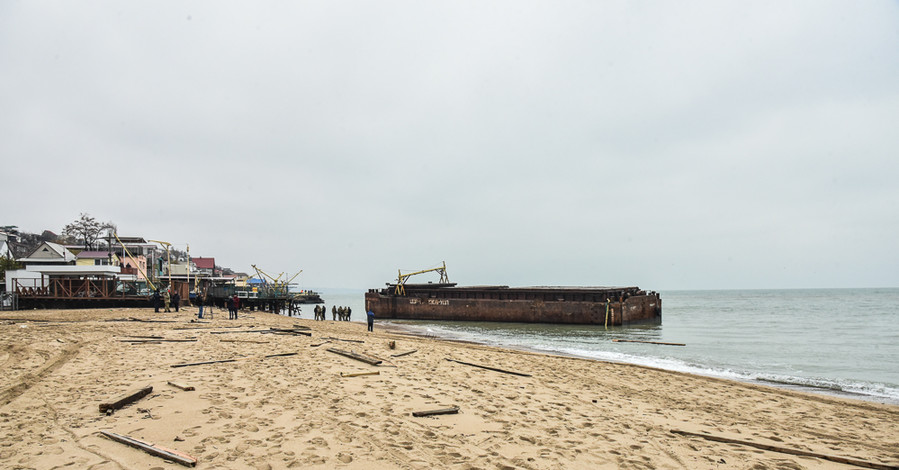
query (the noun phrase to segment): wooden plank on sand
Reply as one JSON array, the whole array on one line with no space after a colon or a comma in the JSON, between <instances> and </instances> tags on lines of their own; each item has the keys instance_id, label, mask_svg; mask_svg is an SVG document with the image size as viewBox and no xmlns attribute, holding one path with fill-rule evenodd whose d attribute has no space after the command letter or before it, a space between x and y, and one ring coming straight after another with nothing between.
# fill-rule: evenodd
<instances>
[{"instance_id":1,"label":"wooden plank on sand","mask_svg":"<svg viewBox=\"0 0 899 470\"><path fill-rule=\"evenodd\" d=\"M333 337L325 337L327 338L322 338L324 339L341 341L345 342L364 343L364 341L362 340L356 340L344 339Z\"/></svg>"},{"instance_id":2,"label":"wooden plank on sand","mask_svg":"<svg viewBox=\"0 0 899 470\"><path fill-rule=\"evenodd\" d=\"M327 351L347 357L353 359L372 365L379 365L383 361L370 358L359 354L352 351L346 351L335 348L328 348Z\"/></svg>"},{"instance_id":3,"label":"wooden plank on sand","mask_svg":"<svg viewBox=\"0 0 899 470\"><path fill-rule=\"evenodd\" d=\"M531 377L530 374L521 373L497 368L465 362L452 359L446 358L447 361L453 362L465 365L481 368L498 372L514 375L525 377Z\"/></svg>"},{"instance_id":4,"label":"wooden plank on sand","mask_svg":"<svg viewBox=\"0 0 899 470\"><path fill-rule=\"evenodd\" d=\"M151 393L154 387L148 385L140 389L125 394L111 400L111 401L98 404L100 413L106 413L110 411L113 411L138 400Z\"/></svg>"},{"instance_id":5,"label":"wooden plank on sand","mask_svg":"<svg viewBox=\"0 0 899 470\"><path fill-rule=\"evenodd\" d=\"M184 391L194 391L195 387L180 383L181 382L168 381L167 383L170 385L180 389Z\"/></svg>"},{"instance_id":6,"label":"wooden plank on sand","mask_svg":"<svg viewBox=\"0 0 899 470\"><path fill-rule=\"evenodd\" d=\"M343 377L353 377L362 376L375 375L379 375L381 371L373 371L369 372L349 373L341 373L340 376Z\"/></svg>"},{"instance_id":7,"label":"wooden plank on sand","mask_svg":"<svg viewBox=\"0 0 899 470\"><path fill-rule=\"evenodd\" d=\"M886 464L861 460L852 458L831 455L780 446L779 445L767 444L715 435L678 430L672 429L671 432L677 434L686 436L697 437L713 441L749 446L765 450L793 455L811 457L865 468L884 469L888 469L892 470L899 469L899 465L895 464Z\"/></svg>"},{"instance_id":8,"label":"wooden plank on sand","mask_svg":"<svg viewBox=\"0 0 899 470\"><path fill-rule=\"evenodd\" d=\"M438 415L449 414L457 414L459 411L459 407L455 406L453 407L433 410L421 411L412 412L412 416L417 417L421 417Z\"/></svg>"},{"instance_id":9,"label":"wooden plank on sand","mask_svg":"<svg viewBox=\"0 0 899 470\"><path fill-rule=\"evenodd\" d=\"M416 350L412 350L401 353L391 355L391 357L400 357L412 354L416 352L417 352L417 348Z\"/></svg>"},{"instance_id":10,"label":"wooden plank on sand","mask_svg":"<svg viewBox=\"0 0 899 470\"><path fill-rule=\"evenodd\" d=\"M249 359L260 358L258 355L254 357L242 357L231 359L220 360L212 361L207 361L192 363L174 364L169 367L175 368L193 366L213 364L222 363L226 363L235 362L239 360L245 360ZM296 355L299 353L293 352L291 353L283 353L273 354L262 356L260 357L264 359L266 358L283 357Z\"/></svg>"},{"instance_id":11,"label":"wooden plank on sand","mask_svg":"<svg viewBox=\"0 0 899 470\"><path fill-rule=\"evenodd\" d=\"M197 459L185 453L153 444L137 439L107 431L99 431L106 437L113 440L142 450L152 455L176 462L182 465L191 467L195 467L197 463Z\"/></svg>"}]
</instances>

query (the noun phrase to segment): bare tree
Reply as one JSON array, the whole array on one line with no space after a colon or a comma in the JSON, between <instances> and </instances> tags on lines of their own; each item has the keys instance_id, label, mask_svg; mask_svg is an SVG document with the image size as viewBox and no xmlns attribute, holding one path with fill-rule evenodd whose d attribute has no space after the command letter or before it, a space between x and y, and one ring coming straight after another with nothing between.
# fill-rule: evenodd
<instances>
[{"instance_id":1,"label":"bare tree","mask_svg":"<svg viewBox=\"0 0 899 470\"><path fill-rule=\"evenodd\" d=\"M79 219L67 225L63 228L62 235L73 239L77 242L82 243L86 250L92 250L104 231L115 230L115 225L110 222L103 223L99 222L87 213L81 213Z\"/></svg>"}]
</instances>

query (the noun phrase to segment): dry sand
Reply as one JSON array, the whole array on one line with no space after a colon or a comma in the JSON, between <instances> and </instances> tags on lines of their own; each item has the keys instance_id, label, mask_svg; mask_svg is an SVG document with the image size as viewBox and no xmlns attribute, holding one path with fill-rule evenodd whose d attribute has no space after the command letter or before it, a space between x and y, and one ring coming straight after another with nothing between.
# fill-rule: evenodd
<instances>
[{"instance_id":1,"label":"dry sand","mask_svg":"<svg viewBox=\"0 0 899 470\"><path fill-rule=\"evenodd\" d=\"M148 309L1 312L0 333L0 468L165 469L184 467L104 438L98 431L111 431L174 449L198 458L198 469L357 468L362 469L653 468L745 468L749 469L852 468L846 464L673 434L672 429L706 433L892 465L899 465L899 407L809 394L634 366L514 351L405 335L380 328L369 334L362 323L318 322L254 312L232 322L218 310L214 319L191 324L195 308L176 314L155 314ZM99 404L145 385L153 386L152 394L109 415L99 413ZM239 332L235 331L297 325L311 327L312 337ZM329 347L369 354L386 360L376 367L329 352ZM198 341L134 344L124 342L129 335ZM458 406L460 413L417 418L411 412ZM527 378L451 362L447 358L530 374ZM239 361L178 368L174 364L235 358ZM183 391L167 384L171 380L194 386L196 391ZM379 371L379 375L341 377L341 373ZM132 317L173 322L108 321ZM328 337L365 342L333 341L316 347ZM299 353L292 356L261 358L275 353ZM390 355L417 349L415 353L398 358Z\"/></svg>"}]
</instances>

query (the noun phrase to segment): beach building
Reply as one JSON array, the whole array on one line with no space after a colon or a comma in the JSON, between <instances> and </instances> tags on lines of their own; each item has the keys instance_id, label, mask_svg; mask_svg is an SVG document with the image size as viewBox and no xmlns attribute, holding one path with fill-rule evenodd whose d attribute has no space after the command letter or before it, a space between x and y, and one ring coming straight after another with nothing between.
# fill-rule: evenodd
<instances>
[{"instance_id":1,"label":"beach building","mask_svg":"<svg viewBox=\"0 0 899 470\"><path fill-rule=\"evenodd\" d=\"M110 251L100 251L84 250L76 253L76 266L119 266L121 263L118 255Z\"/></svg>"},{"instance_id":2,"label":"beach building","mask_svg":"<svg viewBox=\"0 0 899 470\"><path fill-rule=\"evenodd\" d=\"M64 246L60 244L44 241L28 255L17 260L19 262L24 265L75 265L77 256Z\"/></svg>"},{"instance_id":3,"label":"beach building","mask_svg":"<svg viewBox=\"0 0 899 470\"><path fill-rule=\"evenodd\" d=\"M217 276L221 274L221 272L216 272L215 263L215 257L194 257L190 260L196 265L197 273L205 276L212 277Z\"/></svg>"}]
</instances>

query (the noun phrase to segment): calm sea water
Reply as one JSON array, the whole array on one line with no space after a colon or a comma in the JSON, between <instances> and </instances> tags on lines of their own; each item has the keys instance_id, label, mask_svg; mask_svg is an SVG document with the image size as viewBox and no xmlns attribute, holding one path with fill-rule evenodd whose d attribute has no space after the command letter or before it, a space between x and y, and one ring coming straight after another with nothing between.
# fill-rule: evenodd
<instances>
[{"instance_id":1,"label":"calm sea water","mask_svg":"<svg viewBox=\"0 0 899 470\"><path fill-rule=\"evenodd\" d=\"M579 326L461 322L392 322L427 334L506 347L526 349L638 364L659 368L752 382L761 382L825 393L844 394L863 399L899 404L899 288L875 289L743 290L719 291L662 291L663 320L661 325L626 327ZM327 293L322 293L329 310L333 304L352 307L352 321L364 321L364 293ZM684 343L685 347L618 342L611 339L624 339ZM312 305L304 308L303 317L312 317Z\"/></svg>"}]
</instances>

